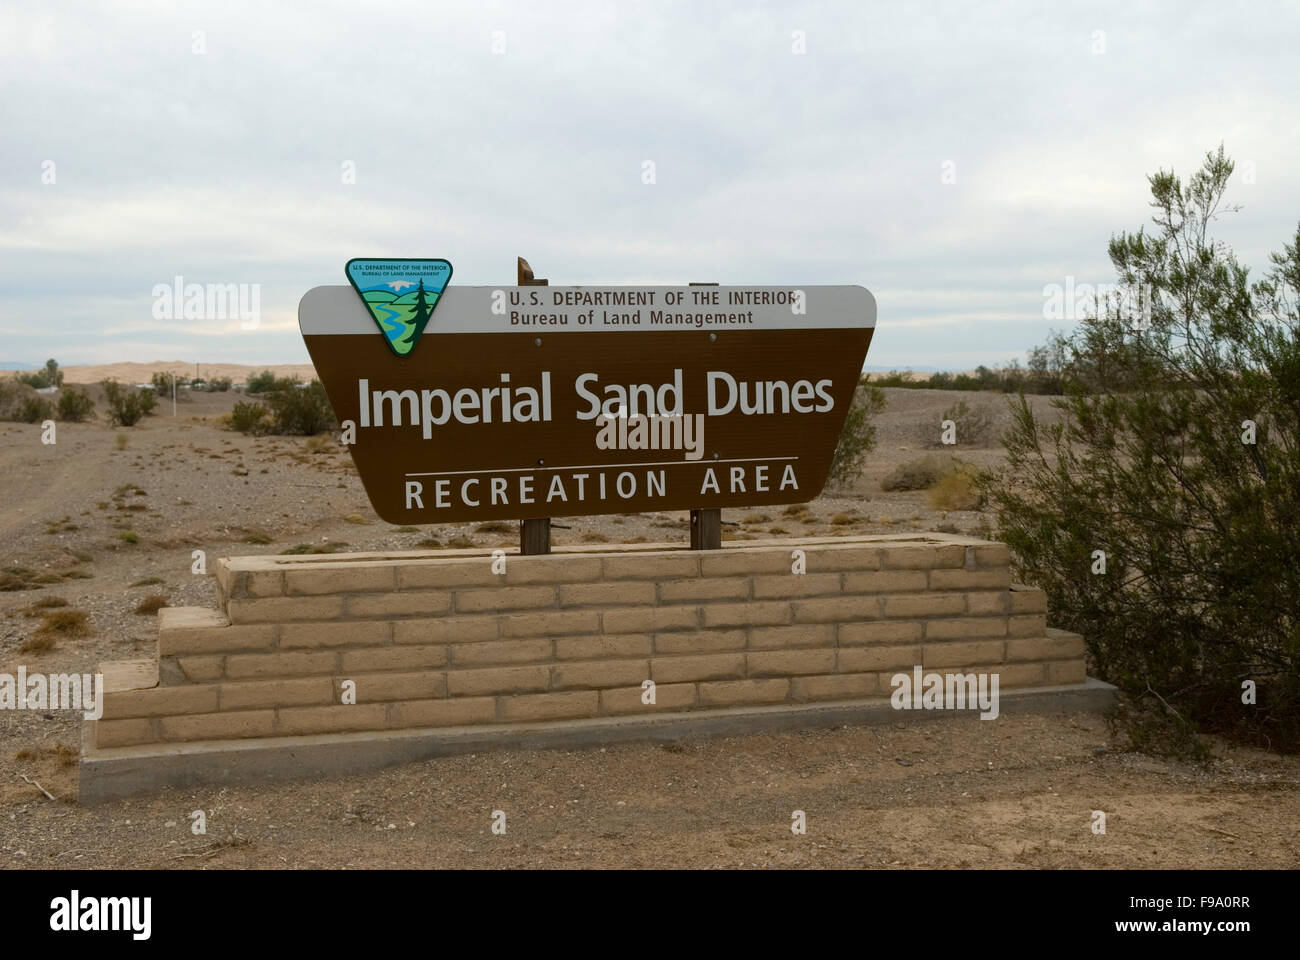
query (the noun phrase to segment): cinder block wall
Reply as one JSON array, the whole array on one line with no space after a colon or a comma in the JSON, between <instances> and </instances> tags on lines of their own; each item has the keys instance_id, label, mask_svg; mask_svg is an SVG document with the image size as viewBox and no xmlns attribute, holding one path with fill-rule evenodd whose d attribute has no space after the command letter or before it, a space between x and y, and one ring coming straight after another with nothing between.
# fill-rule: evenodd
<instances>
[{"instance_id":1,"label":"cinder block wall","mask_svg":"<svg viewBox=\"0 0 1300 960\"><path fill-rule=\"evenodd\" d=\"M217 563L221 609L161 609L156 686L110 690L92 738L97 747L447 726L501 724L759 705L853 700L889 696L891 675L921 665L928 670L998 673L1004 689L1084 682L1083 638L1047 627L1045 594L1011 584L1005 544L936 535L744 542L703 553L666 545L561 551L545 556L507 556L505 574L495 573L486 551L229 558ZM655 704L641 702L645 680L655 682ZM356 704L341 702L347 682L354 684ZM795 574L796 551L801 551L807 572Z\"/></svg>"}]
</instances>

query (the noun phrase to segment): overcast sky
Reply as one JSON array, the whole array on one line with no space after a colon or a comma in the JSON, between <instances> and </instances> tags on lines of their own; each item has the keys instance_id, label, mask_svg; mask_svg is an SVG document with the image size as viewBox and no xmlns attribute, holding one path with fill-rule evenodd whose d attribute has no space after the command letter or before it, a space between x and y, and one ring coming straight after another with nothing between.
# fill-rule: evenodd
<instances>
[{"instance_id":1,"label":"overcast sky","mask_svg":"<svg viewBox=\"0 0 1300 960\"><path fill-rule=\"evenodd\" d=\"M1163 166L1188 175L1220 140L1239 165L1229 199L1244 205L1217 232L1256 271L1294 233L1300 214L1300 8L1295 4L708 3L28 3L5 0L0 26L0 361L84 363L165 360L271 363L307 361L295 318L298 300L310 286L342 283L349 257L447 257L457 284L514 283L514 257L522 253L552 284L753 284L856 283L872 290L880 310L868 366L963 368L1020 357L1056 324L1043 318L1044 284L1114 280L1105 249L1110 235L1148 221L1148 174ZM260 284L261 326L245 331L238 320L156 320L152 288L179 276L189 283ZM644 163L654 162L654 184L643 183Z\"/></svg>"}]
</instances>

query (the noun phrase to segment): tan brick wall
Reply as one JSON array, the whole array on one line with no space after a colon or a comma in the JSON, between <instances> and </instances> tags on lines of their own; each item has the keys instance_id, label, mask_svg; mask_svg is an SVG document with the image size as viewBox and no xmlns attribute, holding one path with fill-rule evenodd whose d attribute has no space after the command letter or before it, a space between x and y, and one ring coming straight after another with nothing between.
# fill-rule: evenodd
<instances>
[{"instance_id":1,"label":"tan brick wall","mask_svg":"<svg viewBox=\"0 0 1300 960\"><path fill-rule=\"evenodd\" d=\"M531 722L764 704L848 700L889 696L891 676L920 665L928 672L998 672L1003 688L1083 682L1083 638L1048 628L1044 592L1011 583L1007 547L960 537L917 535L731 546L721 551L613 548L606 553L560 552L538 557L507 556L506 574L492 572L491 557L458 552L436 557L268 557L221 559L215 569L223 611L165 607L159 618L160 686L110 692L93 735L100 746L444 726ZM357 704L340 702L345 680L356 683ZM642 704L643 681L653 680L657 703ZM795 549L802 551L806 572L792 573Z\"/></svg>"}]
</instances>

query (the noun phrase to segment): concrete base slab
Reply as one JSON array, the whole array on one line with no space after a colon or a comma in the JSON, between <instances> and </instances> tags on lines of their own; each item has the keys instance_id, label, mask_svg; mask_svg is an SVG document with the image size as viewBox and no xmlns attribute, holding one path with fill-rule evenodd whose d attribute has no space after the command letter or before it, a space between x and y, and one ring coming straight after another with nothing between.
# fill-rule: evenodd
<instances>
[{"instance_id":1,"label":"concrete base slab","mask_svg":"<svg viewBox=\"0 0 1300 960\"><path fill-rule=\"evenodd\" d=\"M393 732L337 734L96 749L87 742L80 763L80 801L90 804L177 788L264 784L361 773L408 762L491 749L577 748L638 741L669 741L851 725L946 718L958 711L940 710L895 710L887 697L860 701L755 707L534 723L431 728ZM1083 684L1005 691L1000 694L1000 714L1071 712L1107 712L1115 703L1116 687L1088 677ZM975 720L979 713L968 710L959 712Z\"/></svg>"}]
</instances>

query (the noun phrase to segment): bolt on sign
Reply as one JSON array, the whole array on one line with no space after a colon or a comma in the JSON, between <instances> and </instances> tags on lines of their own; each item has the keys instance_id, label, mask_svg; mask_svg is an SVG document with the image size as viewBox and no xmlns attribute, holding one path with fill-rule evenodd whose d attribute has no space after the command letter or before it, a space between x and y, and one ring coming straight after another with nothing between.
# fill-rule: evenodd
<instances>
[{"instance_id":1,"label":"bolt on sign","mask_svg":"<svg viewBox=\"0 0 1300 960\"><path fill-rule=\"evenodd\" d=\"M311 358L341 424L355 427L350 449L373 508L388 523L412 524L786 504L809 501L822 491L874 330L876 306L873 294L861 286L453 286L447 260L353 260L345 267L350 286L318 286L300 301L298 322Z\"/></svg>"}]
</instances>

